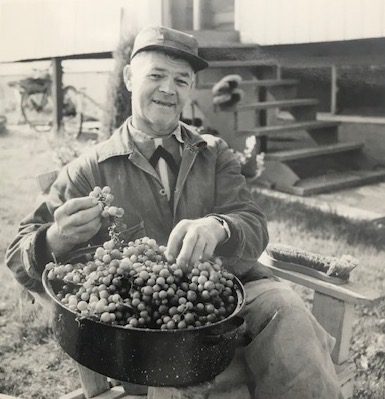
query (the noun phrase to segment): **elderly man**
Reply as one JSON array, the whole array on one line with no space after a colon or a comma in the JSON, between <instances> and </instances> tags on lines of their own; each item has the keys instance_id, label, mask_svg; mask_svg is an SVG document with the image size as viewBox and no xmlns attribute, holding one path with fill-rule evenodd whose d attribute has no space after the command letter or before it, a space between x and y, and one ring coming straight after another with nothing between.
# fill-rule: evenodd
<instances>
[{"instance_id":1,"label":"elderly man","mask_svg":"<svg viewBox=\"0 0 385 399\"><path fill-rule=\"evenodd\" d=\"M196 72L207 67L207 62L198 56L198 43L192 36L165 27L151 27L143 30L137 35L132 52L131 63L124 68L124 77L127 88L132 94L132 115L110 138L64 168L51 189L48 197L32 214L22 221L18 235L7 251L7 262L18 281L31 291L42 292L41 274L52 253L59 257L79 246L101 243L108 238L108 232L102 221L101 210L95 200L87 195L96 186L110 186L115 197L115 204L125 210L123 221L127 227L122 234L127 241L146 235L156 239L159 244L167 245L166 256L187 269L200 259L207 259L214 255L223 256L224 265L244 282L247 295L247 302L244 313L251 342L237 354L236 359L223 374L228 376L232 369L242 370L253 398L296 399L314 398L331 399L340 397L339 388L330 355L333 340L306 309L302 301L286 286L269 275L256 261L269 241L265 220L248 191L238 163L224 141L217 137L197 134L194 129L180 122L180 115L192 91ZM218 375L211 389L223 379Z\"/></svg>"}]
</instances>

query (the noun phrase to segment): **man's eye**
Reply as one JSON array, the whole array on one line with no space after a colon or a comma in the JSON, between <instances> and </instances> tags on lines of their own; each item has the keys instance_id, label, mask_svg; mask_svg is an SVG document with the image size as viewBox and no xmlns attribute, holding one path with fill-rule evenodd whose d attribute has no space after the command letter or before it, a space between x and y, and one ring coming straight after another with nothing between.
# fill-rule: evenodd
<instances>
[{"instance_id":1,"label":"man's eye","mask_svg":"<svg viewBox=\"0 0 385 399\"><path fill-rule=\"evenodd\" d=\"M155 79L161 79L162 77L162 75L158 74L153 73L155 74L150 74L150 78Z\"/></svg>"},{"instance_id":2,"label":"man's eye","mask_svg":"<svg viewBox=\"0 0 385 399\"><path fill-rule=\"evenodd\" d=\"M188 82L184 80L178 79L177 82L177 84L181 86L185 86L189 85L189 82Z\"/></svg>"}]
</instances>

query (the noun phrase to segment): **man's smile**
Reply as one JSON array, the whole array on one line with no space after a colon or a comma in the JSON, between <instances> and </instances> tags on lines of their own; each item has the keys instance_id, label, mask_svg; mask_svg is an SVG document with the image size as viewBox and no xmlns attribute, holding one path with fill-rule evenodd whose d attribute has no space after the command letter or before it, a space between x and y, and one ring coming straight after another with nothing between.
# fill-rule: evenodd
<instances>
[{"instance_id":1,"label":"man's smile","mask_svg":"<svg viewBox=\"0 0 385 399\"><path fill-rule=\"evenodd\" d=\"M155 99L151 101L155 103L155 104L168 107L172 107L176 105L175 103L171 102L163 101L159 100L155 100Z\"/></svg>"}]
</instances>

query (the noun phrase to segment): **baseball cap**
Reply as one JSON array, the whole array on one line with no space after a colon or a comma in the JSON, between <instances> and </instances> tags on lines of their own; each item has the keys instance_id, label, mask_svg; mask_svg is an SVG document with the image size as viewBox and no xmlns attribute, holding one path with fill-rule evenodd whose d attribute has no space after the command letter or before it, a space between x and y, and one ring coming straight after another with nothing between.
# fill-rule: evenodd
<instances>
[{"instance_id":1,"label":"baseball cap","mask_svg":"<svg viewBox=\"0 0 385 399\"><path fill-rule=\"evenodd\" d=\"M158 26L160 27L148 27L141 30L137 35L135 39L131 56L131 61L139 52L153 50L161 50L167 53L175 54L175 55L188 61L196 73L204 68L208 67L208 62L202 58L198 56L198 43L195 37L187 33L166 27Z\"/></svg>"}]
</instances>

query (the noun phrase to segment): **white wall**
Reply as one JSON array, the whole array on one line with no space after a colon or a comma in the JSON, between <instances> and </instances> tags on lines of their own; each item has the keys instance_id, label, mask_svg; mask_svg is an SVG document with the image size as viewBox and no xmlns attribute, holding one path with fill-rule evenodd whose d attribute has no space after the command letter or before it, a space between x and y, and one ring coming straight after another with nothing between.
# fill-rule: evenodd
<instances>
[{"instance_id":1,"label":"white wall","mask_svg":"<svg viewBox=\"0 0 385 399\"><path fill-rule=\"evenodd\" d=\"M241 42L253 42L263 45L286 44L359 39L364 38L385 37L385 0L236 0L235 19L235 28L240 31Z\"/></svg>"},{"instance_id":2,"label":"white wall","mask_svg":"<svg viewBox=\"0 0 385 399\"><path fill-rule=\"evenodd\" d=\"M157 24L161 22L161 10L162 0L0 0L0 62L87 53L111 51L116 48L121 30L136 30L142 26L150 24Z\"/></svg>"}]
</instances>

